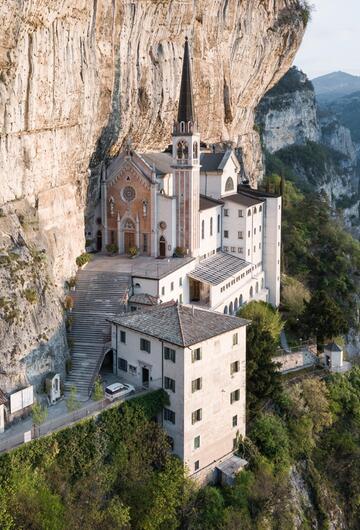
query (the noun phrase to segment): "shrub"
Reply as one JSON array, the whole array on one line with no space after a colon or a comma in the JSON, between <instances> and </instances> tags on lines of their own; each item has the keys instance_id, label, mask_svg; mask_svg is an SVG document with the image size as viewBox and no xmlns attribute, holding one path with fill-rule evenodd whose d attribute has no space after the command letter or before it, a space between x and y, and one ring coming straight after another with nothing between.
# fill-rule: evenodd
<instances>
[{"instance_id":1,"label":"shrub","mask_svg":"<svg viewBox=\"0 0 360 530\"><path fill-rule=\"evenodd\" d=\"M76 285L76 277L74 276L72 277L67 281L67 285L70 289L75 287Z\"/></svg>"},{"instance_id":2,"label":"shrub","mask_svg":"<svg viewBox=\"0 0 360 530\"><path fill-rule=\"evenodd\" d=\"M106 249L108 253L115 254L117 254L119 250L119 248L117 244L113 243L106 245Z\"/></svg>"},{"instance_id":3,"label":"shrub","mask_svg":"<svg viewBox=\"0 0 360 530\"><path fill-rule=\"evenodd\" d=\"M32 408L32 409L31 413L34 425L38 426L45 422L46 419L48 415L48 410L39 403L35 403Z\"/></svg>"},{"instance_id":4,"label":"shrub","mask_svg":"<svg viewBox=\"0 0 360 530\"><path fill-rule=\"evenodd\" d=\"M75 386L72 386L70 390L70 394L67 400L66 399L66 404L68 412L73 412L77 410L80 406L80 405L77 399L77 390Z\"/></svg>"},{"instance_id":5,"label":"shrub","mask_svg":"<svg viewBox=\"0 0 360 530\"><path fill-rule=\"evenodd\" d=\"M280 418L271 413L260 413L255 420L252 428L250 437L257 445L263 455L276 464L285 465L289 464L289 442L287 430Z\"/></svg>"},{"instance_id":6,"label":"shrub","mask_svg":"<svg viewBox=\"0 0 360 530\"><path fill-rule=\"evenodd\" d=\"M65 303L64 301L65 308L66 310L70 310L72 309L74 305L74 301L72 297L73 296L67 295L65 298Z\"/></svg>"},{"instance_id":7,"label":"shrub","mask_svg":"<svg viewBox=\"0 0 360 530\"><path fill-rule=\"evenodd\" d=\"M138 250L137 247L130 247L128 251L129 256L136 256L138 254Z\"/></svg>"},{"instance_id":8,"label":"shrub","mask_svg":"<svg viewBox=\"0 0 360 530\"><path fill-rule=\"evenodd\" d=\"M26 299L29 303L33 304L37 302L37 293L35 289L31 288L27 288L24 292L24 295Z\"/></svg>"},{"instance_id":9,"label":"shrub","mask_svg":"<svg viewBox=\"0 0 360 530\"><path fill-rule=\"evenodd\" d=\"M186 254L186 249L183 247L177 246L179 247L176 247L175 251L175 255L178 257L184 257Z\"/></svg>"},{"instance_id":10,"label":"shrub","mask_svg":"<svg viewBox=\"0 0 360 530\"><path fill-rule=\"evenodd\" d=\"M104 391L103 386L100 380L98 378L95 382L93 390L92 397L94 401L99 401L103 399L104 397Z\"/></svg>"},{"instance_id":11,"label":"shrub","mask_svg":"<svg viewBox=\"0 0 360 530\"><path fill-rule=\"evenodd\" d=\"M82 267L93 259L93 256L90 254L86 252L76 258L76 263L78 267Z\"/></svg>"}]
</instances>

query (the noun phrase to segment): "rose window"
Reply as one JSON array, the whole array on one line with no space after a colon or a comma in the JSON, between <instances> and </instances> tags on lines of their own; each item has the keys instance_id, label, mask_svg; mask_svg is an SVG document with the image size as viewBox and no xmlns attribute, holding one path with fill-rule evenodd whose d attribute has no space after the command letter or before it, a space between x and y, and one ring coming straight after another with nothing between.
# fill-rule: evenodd
<instances>
[{"instance_id":1,"label":"rose window","mask_svg":"<svg viewBox=\"0 0 360 530\"><path fill-rule=\"evenodd\" d=\"M123 193L123 199L128 202L130 202L134 200L135 198L135 192L134 188L130 186L126 186L123 190L122 195Z\"/></svg>"}]
</instances>

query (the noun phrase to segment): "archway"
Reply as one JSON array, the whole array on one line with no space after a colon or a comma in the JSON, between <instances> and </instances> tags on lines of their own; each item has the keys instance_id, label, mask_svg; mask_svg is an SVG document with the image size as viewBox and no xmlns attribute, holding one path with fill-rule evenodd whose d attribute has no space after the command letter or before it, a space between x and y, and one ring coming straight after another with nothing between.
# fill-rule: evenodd
<instances>
[{"instance_id":1,"label":"archway","mask_svg":"<svg viewBox=\"0 0 360 530\"><path fill-rule=\"evenodd\" d=\"M232 315L233 313L233 302L230 302L229 307L229 314Z\"/></svg>"},{"instance_id":2,"label":"archway","mask_svg":"<svg viewBox=\"0 0 360 530\"><path fill-rule=\"evenodd\" d=\"M224 314L228 314L228 308L226 305L224 308L224 312L223 310Z\"/></svg>"},{"instance_id":3,"label":"archway","mask_svg":"<svg viewBox=\"0 0 360 530\"><path fill-rule=\"evenodd\" d=\"M159 240L159 256L162 258L166 257L166 241L164 237L165 236L161 236Z\"/></svg>"},{"instance_id":4,"label":"archway","mask_svg":"<svg viewBox=\"0 0 360 530\"><path fill-rule=\"evenodd\" d=\"M96 249L99 253L102 249L102 231L100 230L98 230L96 236Z\"/></svg>"},{"instance_id":5,"label":"archway","mask_svg":"<svg viewBox=\"0 0 360 530\"><path fill-rule=\"evenodd\" d=\"M236 298L234 304L234 311L236 315L237 312L239 307L238 306L238 298Z\"/></svg>"}]
</instances>

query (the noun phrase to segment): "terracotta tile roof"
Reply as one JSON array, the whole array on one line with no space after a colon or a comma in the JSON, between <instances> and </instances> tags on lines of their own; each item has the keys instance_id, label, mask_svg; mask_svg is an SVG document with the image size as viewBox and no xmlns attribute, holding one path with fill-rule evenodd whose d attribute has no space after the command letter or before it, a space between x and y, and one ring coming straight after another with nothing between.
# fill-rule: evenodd
<instances>
[{"instance_id":1,"label":"terracotta tile roof","mask_svg":"<svg viewBox=\"0 0 360 530\"><path fill-rule=\"evenodd\" d=\"M168 303L159 305L145 311L139 311L132 313L122 314L114 318L109 320L124 327L165 341L183 347L189 346L247 325L248 321L237 317L224 315L220 313L178 304L175 302Z\"/></svg>"}]
</instances>

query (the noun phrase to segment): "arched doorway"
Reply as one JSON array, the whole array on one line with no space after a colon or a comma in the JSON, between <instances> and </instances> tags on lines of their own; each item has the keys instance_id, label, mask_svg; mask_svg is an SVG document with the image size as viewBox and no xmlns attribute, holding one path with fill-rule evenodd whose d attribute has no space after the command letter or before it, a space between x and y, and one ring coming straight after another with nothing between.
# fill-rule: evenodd
<instances>
[{"instance_id":1,"label":"arched doorway","mask_svg":"<svg viewBox=\"0 0 360 530\"><path fill-rule=\"evenodd\" d=\"M124 251L125 253L129 253L129 249L135 247L136 247L135 226L134 222L130 219L127 219L125 223L124 224Z\"/></svg>"},{"instance_id":2,"label":"arched doorway","mask_svg":"<svg viewBox=\"0 0 360 530\"><path fill-rule=\"evenodd\" d=\"M162 258L166 257L166 241L164 237L165 236L161 236L159 240L159 256Z\"/></svg>"},{"instance_id":3,"label":"arched doorway","mask_svg":"<svg viewBox=\"0 0 360 530\"><path fill-rule=\"evenodd\" d=\"M102 231L100 230L98 230L96 236L96 249L99 253L102 249Z\"/></svg>"}]
</instances>

